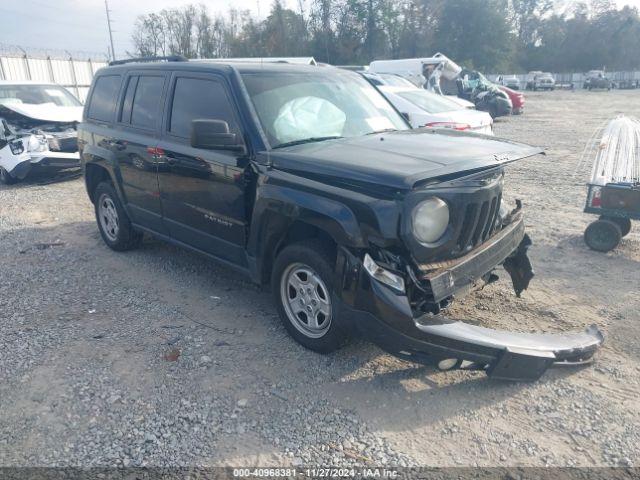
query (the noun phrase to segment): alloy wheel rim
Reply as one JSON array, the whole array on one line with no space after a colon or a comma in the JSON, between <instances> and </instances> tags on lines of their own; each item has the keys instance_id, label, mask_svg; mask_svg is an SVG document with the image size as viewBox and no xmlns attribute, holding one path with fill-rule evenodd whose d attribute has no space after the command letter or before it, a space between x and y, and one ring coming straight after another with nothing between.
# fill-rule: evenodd
<instances>
[{"instance_id":1,"label":"alloy wheel rim","mask_svg":"<svg viewBox=\"0 0 640 480\"><path fill-rule=\"evenodd\" d=\"M99 199L98 206L98 213L99 219L102 229L106 236L111 241L117 241L119 230L119 219L117 210L113 201L110 196L106 194L102 194Z\"/></svg>"},{"instance_id":2,"label":"alloy wheel rim","mask_svg":"<svg viewBox=\"0 0 640 480\"><path fill-rule=\"evenodd\" d=\"M316 272L310 266L300 263L295 263L288 266L281 278L281 297L285 312L289 320L296 329L306 336L312 338L319 338L325 335L331 324L332 311L329 290L324 282Z\"/></svg>"}]
</instances>

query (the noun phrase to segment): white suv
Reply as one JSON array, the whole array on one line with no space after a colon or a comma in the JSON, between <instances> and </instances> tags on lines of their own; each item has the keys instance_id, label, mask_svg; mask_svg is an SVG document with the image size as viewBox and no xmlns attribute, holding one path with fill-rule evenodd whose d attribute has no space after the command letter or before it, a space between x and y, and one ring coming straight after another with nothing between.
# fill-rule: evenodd
<instances>
[{"instance_id":1,"label":"white suv","mask_svg":"<svg viewBox=\"0 0 640 480\"><path fill-rule=\"evenodd\" d=\"M0 151L0 183L11 183L24 178L32 168L62 169L80 166L77 141L77 124L81 121L83 108L81 102L63 87L59 85L24 81L0 81L0 124L2 128Z\"/></svg>"}]
</instances>

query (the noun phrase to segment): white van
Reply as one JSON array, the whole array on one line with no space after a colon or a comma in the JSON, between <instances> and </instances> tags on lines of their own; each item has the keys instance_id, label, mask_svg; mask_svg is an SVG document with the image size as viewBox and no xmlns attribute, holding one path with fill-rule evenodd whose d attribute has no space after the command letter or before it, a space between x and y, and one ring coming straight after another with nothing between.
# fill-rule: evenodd
<instances>
[{"instance_id":1,"label":"white van","mask_svg":"<svg viewBox=\"0 0 640 480\"><path fill-rule=\"evenodd\" d=\"M432 57L390 60L379 60L370 63L368 71L374 73L387 73L399 75L409 80L417 86L422 88L427 79L423 74L426 66L436 66L443 63L442 77L448 80L454 80L463 69L453 61L441 53L437 53Z\"/></svg>"}]
</instances>

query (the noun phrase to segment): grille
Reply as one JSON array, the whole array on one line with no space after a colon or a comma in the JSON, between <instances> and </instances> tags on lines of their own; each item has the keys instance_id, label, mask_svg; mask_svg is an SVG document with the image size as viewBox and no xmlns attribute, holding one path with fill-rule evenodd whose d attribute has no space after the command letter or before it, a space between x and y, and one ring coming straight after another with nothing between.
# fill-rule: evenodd
<instances>
[{"instance_id":1,"label":"grille","mask_svg":"<svg viewBox=\"0 0 640 480\"><path fill-rule=\"evenodd\" d=\"M464 208L463 226L457 239L457 250L462 253L469 251L482 243L493 234L496 228L496 222L500 208L501 198L501 193L490 198L480 202L468 203Z\"/></svg>"}]
</instances>

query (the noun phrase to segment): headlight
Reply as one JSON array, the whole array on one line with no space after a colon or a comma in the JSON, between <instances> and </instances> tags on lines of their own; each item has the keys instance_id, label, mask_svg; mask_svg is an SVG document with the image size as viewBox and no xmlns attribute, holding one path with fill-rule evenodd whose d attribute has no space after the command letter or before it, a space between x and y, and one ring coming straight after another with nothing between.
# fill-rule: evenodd
<instances>
[{"instance_id":1,"label":"headlight","mask_svg":"<svg viewBox=\"0 0 640 480\"><path fill-rule=\"evenodd\" d=\"M429 244L437 242L443 236L447 229L449 222L449 209L446 203L441 199L436 197L432 197L417 205L413 212L412 220L413 226L413 232L415 236L420 242Z\"/></svg>"},{"instance_id":2,"label":"headlight","mask_svg":"<svg viewBox=\"0 0 640 480\"><path fill-rule=\"evenodd\" d=\"M400 293L405 293L405 283L403 278L387 270L380 266L367 254L365 254L363 264L366 271L375 279L389 286Z\"/></svg>"},{"instance_id":3,"label":"headlight","mask_svg":"<svg viewBox=\"0 0 640 480\"><path fill-rule=\"evenodd\" d=\"M42 135L31 135L28 140L27 145L27 150L30 152L39 152L46 151L47 147L47 142L46 138Z\"/></svg>"}]
</instances>

